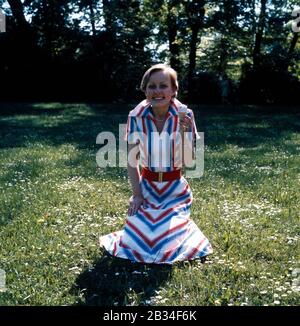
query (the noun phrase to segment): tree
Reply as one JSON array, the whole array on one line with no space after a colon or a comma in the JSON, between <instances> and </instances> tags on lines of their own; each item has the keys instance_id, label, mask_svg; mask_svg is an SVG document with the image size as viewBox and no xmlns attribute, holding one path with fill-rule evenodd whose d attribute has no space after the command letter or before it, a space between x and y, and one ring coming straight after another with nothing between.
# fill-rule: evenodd
<instances>
[{"instance_id":1,"label":"tree","mask_svg":"<svg viewBox=\"0 0 300 326\"><path fill-rule=\"evenodd\" d=\"M20 0L8 0L14 19L15 18L17 25L21 30L26 31L30 28L30 26L25 17L23 4L22 3Z\"/></svg>"},{"instance_id":2,"label":"tree","mask_svg":"<svg viewBox=\"0 0 300 326\"><path fill-rule=\"evenodd\" d=\"M47 93L65 95L64 85L70 85L69 97L80 94L100 100L127 99L142 97L136 90L145 69L157 62L169 63L179 74L182 96L188 95L196 101L203 100L198 94L205 84L207 98L217 98L216 91L219 77L226 74L237 83L241 75L245 94L251 92L251 99L263 101L282 97L278 88L280 78L293 83L300 73L299 59L300 55L299 42L299 33L294 33L288 25L292 19L291 14L293 6L297 4L297 0L183 0L121 0L59 0L10 0L5 7L9 30L0 39L0 46L6 50L2 51L1 72L13 81L18 79L23 92L43 94ZM42 80L52 87L42 87ZM0 0L0 8L4 4L4 0Z\"/></svg>"},{"instance_id":3,"label":"tree","mask_svg":"<svg viewBox=\"0 0 300 326\"><path fill-rule=\"evenodd\" d=\"M78 3L78 10L85 13L87 11L86 15L84 15L84 19L86 19L90 23L93 37L94 36L96 36L96 22L98 17L97 13L97 9L100 10L100 9L98 6L99 2L96 0L80 0Z\"/></svg>"},{"instance_id":4,"label":"tree","mask_svg":"<svg viewBox=\"0 0 300 326\"><path fill-rule=\"evenodd\" d=\"M176 0L172 0L168 2L167 7L168 8L166 21L168 37L168 41L170 56L170 63L171 67L177 71L181 70L180 67L180 61L179 57L180 53L180 47L177 37L178 39L179 23L180 25L179 18L179 9L180 3L181 1Z\"/></svg>"},{"instance_id":5,"label":"tree","mask_svg":"<svg viewBox=\"0 0 300 326\"><path fill-rule=\"evenodd\" d=\"M193 85L193 77L195 72L196 62L196 53L198 41L198 36L200 28L203 26L203 23L205 11L204 4L205 6L205 0L192 0L185 3L185 7L188 19L189 24L189 28L191 31L189 51L189 56L188 75L187 79L188 83L188 94L191 94Z\"/></svg>"},{"instance_id":6,"label":"tree","mask_svg":"<svg viewBox=\"0 0 300 326\"><path fill-rule=\"evenodd\" d=\"M268 0L260 0L260 12L256 31L255 38L255 42L253 52L253 63L254 67L260 66L259 65L261 61L261 48L263 35L266 23L267 18L266 16L266 12L267 4Z\"/></svg>"}]
</instances>

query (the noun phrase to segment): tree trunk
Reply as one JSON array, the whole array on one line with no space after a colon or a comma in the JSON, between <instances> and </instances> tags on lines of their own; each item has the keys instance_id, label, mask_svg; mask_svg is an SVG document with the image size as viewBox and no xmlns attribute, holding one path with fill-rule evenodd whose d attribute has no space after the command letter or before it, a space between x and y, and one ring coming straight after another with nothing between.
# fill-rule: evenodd
<instances>
[{"instance_id":1,"label":"tree trunk","mask_svg":"<svg viewBox=\"0 0 300 326\"><path fill-rule=\"evenodd\" d=\"M219 75L224 75L226 71L226 68L229 54L228 51L228 44L227 40L223 37L222 36L220 43L220 57L218 71Z\"/></svg>"},{"instance_id":2,"label":"tree trunk","mask_svg":"<svg viewBox=\"0 0 300 326\"><path fill-rule=\"evenodd\" d=\"M96 36L95 20L95 15L92 1L89 1L90 18L91 22L92 32L93 36Z\"/></svg>"},{"instance_id":3,"label":"tree trunk","mask_svg":"<svg viewBox=\"0 0 300 326\"><path fill-rule=\"evenodd\" d=\"M114 20L112 16L113 16L111 5L109 0L102 0L103 10L103 17L105 22L105 26L106 30L115 36L115 24Z\"/></svg>"},{"instance_id":4,"label":"tree trunk","mask_svg":"<svg viewBox=\"0 0 300 326\"><path fill-rule=\"evenodd\" d=\"M255 42L253 52L253 63L254 67L258 67L261 61L261 47L265 25L266 19L266 5L268 0L261 0L261 8L259 18L258 25L255 37Z\"/></svg>"},{"instance_id":5,"label":"tree trunk","mask_svg":"<svg viewBox=\"0 0 300 326\"><path fill-rule=\"evenodd\" d=\"M293 32L293 37L290 45L288 53L290 57L292 55L295 49L299 36L299 32L295 32L294 34Z\"/></svg>"},{"instance_id":6,"label":"tree trunk","mask_svg":"<svg viewBox=\"0 0 300 326\"><path fill-rule=\"evenodd\" d=\"M176 42L176 39L178 31L177 17L172 13L172 9L179 5L178 1L170 1L168 4L167 27L168 25L168 39L170 55L170 64L172 68L179 72L180 68L179 51L179 46Z\"/></svg>"},{"instance_id":7,"label":"tree trunk","mask_svg":"<svg viewBox=\"0 0 300 326\"><path fill-rule=\"evenodd\" d=\"M19 0L8 0L13 16L15 19L20 29L24 30L28 30L30 26L28 22L26 20L24 13L23 5L21 1Z\"/></svg>"},{"instance_id":8,"label":"tree trunk","mask_svg":"<svg viewBox=\"0 0 300 326\"><path fill-rule=\"evenodd\" d=\"M293 33L293 37L291 42L290 45L289 49L287 53L287 56L284 69L288 70L289 67L291 63L293 56L294 51L298 40L299 38L299 33Z\"/></svg>"},{"instance_id":9,"label":"tree trunk","mask_svg":"<svg viewBox=\"0 0 300 326\"><path fill-rule=\"evenodd\" d=\"M187 9L188 14L190 22L190 27L192 31L191 40L190 38L189 56L188 81L188 94L190 97L192 93L193 81L193 77L195 72L196 64L196 54L198 39L198 34L203 22L205 11L204 7L205 3L205 0L194 0L188 4Z\"/></svg>"},{"instance_id":10,"label":"tree trunk","mask_svg":"<svg viewBox=\"0 0 300 326\"><path fill-rule=\"evenodd\" d=\"M188 92L190 96L192 89L192 80L194 75L196 64L196 54L197 44L198 38L199 26L195 25L193 26L192 27L192 34L190 44L189 62L188 77Z\"/></svg>"}]
</instances>

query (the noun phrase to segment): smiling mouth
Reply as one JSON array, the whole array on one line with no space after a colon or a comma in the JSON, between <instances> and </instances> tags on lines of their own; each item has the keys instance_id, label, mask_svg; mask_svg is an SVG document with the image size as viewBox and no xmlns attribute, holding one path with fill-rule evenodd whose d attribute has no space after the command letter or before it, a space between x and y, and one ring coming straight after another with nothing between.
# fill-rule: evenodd
<instances>
[{"instance_id":1,"label":"smiling mouth","mask_svg":"<svg viewBox=\"0 0 300 326\"><path fill-rule=\"evenodd\" d=\"M163 97L153 97L152 100L163 100L165 98Z\"/></svg>"}]
</instances>

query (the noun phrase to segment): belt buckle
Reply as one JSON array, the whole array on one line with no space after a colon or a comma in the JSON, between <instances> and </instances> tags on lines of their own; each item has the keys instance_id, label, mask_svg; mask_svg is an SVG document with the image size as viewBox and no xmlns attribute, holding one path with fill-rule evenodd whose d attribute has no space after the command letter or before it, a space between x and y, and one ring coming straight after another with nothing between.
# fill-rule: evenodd
<instances>
[{"instance_id":1,"label":"belt buckle","mask_svg":"<svg viewBox=\"0 0 300 326\"><path fill-rule=\"evenodd\" d=\"M158 174L158 181L161 182L163 181L163 172L158 172L159 176Z\"/></svg>"}]
</instances>

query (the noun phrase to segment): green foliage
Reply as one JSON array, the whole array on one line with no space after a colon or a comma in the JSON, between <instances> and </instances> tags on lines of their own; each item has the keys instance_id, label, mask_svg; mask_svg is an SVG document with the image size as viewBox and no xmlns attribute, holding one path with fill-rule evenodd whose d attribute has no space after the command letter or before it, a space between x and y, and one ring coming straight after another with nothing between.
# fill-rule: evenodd
<instances>
[{"instance_id":1,"label":"green foliage","mask_svg":"<svg viewBox=\"0 0 300 326\"><path fill-rule=\"evenodd\" d=\"M289 75L287 79L299 79L300 70L299 61L300 51L298 33L293 33L291 27L293 19L292 11L298 2L294 0L245 0L241 1L227 0L188 0L182 1L174 0L144 1L136 0L116 1L75 0L51 1L40 1L15 1L7 3L0 1L0 8L4 8L8 18L8 35L0 35L0 47L6 50L0 53L0 71L6 81L0 81L3 97L10 92L11 87L10 81L19 91L11 91L11 97L21 94L23 101L27 94L41 94L42 98L51 99L54 93L58 98L81 100L77 94L83 93L83 99L95 99L103 101L137 100L138 96L136 90L144 71L153 63L162 62L168 63L179 72L179 77L183 87L183 95L195 98L194 93L199 91L193 84L194 78L203 72L218 76L226 74L237 83L241 79L245 83L245 70L255 73L259 69L269 73L271 62L275 71L280 71L284 75ZM48 88L39 89L39 85L45 83L56 84L61 81L70 88L70 94L60 93L61 85L52 92ZM275 93L268 96L263 96L265 103L276 102ZM274 97L270 102L267 97ZM241 97L236 94L235 100ZM20 83L15 85L15 79ZM252 95L249 90L248 97ZM273 78L271 73L269 79Z\"/></svg>"}]
</instances>

